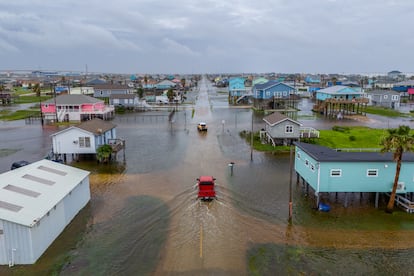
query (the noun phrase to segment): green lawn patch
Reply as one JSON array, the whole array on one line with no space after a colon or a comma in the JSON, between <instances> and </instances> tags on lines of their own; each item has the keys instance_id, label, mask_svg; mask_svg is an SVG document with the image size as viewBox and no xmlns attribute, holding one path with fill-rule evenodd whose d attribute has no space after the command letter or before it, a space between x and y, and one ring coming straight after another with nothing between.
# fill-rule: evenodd
<instances>
[{"instance_id":1,"label":"green lawn patch","mask_svg":"<svg viewBox=\"0 0 414 276\"><path fill-rule=\"evenodd\" d=\"M393 109L380 107L372 106L367 106L365 110L366 112L366 113L384 116L389 117L411 117L411 114L401 113L398 111Z\"/></svg>"},{"instance_id":2,"label":"green lawn patch","mask_svg":"<svg viewBox=\"0 0 414 276\"><path fill-rule=\"evenodd\" d=\"M38 116L40 115L40 111L38 110L17 110L17 111L9 113L3 114L2 112L0 115L0 120L10 121L12 120L16 120L25 119L31 116Z\"/></svg>"},{"instance_id":3,"label":"green lawn patch","mask_svg":"<svg viewBox=\"0 0 414 276\"><path fill-rule=\"evenodd\" d=\"M15 99L14 103L18 104L31 103L39 103L41 101L45 101L53 97L49 96L41 96L40 99L36 96L19 96L19 97Z\"/></svg>"},{"instance_id":4,"label":"green lawn patch","mask_svg":"<svg viewBox=\"0 0 414 276\"><path fill-rule=\"evenodd\" d=\"M377 129L366 127L349 127L335 126L330 130L320 130L320 138L314 138L310 140L302 140L302 142L312 143L331 148L348 148L358 150L377 150L381 148L380 141L381 143L382 138L388 135L387 129ZM267 143L263 144L259 137L259 133L255 132L253 139L253 148L258 151L269 152L289 152L289 146L277 146L275 147ZM249 130L240 132L240 136L245 139L247 143L251 144L251 138Z\"/></svg>"},{"instance_id":5,"label":"green lawn patch","mask_svg":"<svg viewBox=\"0 0 414 276\"><path fill-rule=\"evenodd\" d=\"M386 129L376 129L365 127L343 127L335 126L330 130L320 130L320 138L314 140L314 143L320 145L332 148L381 148L380 142L382 138L386 136L388 133Z\"/></svg>"}]
</instances>

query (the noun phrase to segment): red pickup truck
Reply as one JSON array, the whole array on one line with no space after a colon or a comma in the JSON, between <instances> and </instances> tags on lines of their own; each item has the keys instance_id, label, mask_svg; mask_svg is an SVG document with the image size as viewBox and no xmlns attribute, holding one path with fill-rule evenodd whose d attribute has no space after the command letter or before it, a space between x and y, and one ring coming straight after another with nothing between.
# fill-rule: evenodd
<instances>
[{"instance_id":1,"label":"red pickup truck","mask_svg":"<svg viewBox=\"0 0 414 276\"><path fill-rule=\"evenodd\" d=\"M198 197L199 199L208 200L212 200L212 199L216 198L215 184L215 180L217 180L212 176L201 176L197 178L198 190Z\"/></svg>"}]
</instances>

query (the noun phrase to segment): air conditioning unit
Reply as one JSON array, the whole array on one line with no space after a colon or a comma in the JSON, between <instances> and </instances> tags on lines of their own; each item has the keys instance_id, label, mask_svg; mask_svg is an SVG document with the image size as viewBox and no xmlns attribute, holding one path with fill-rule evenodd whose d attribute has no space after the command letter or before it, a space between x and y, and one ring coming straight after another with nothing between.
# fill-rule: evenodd
<instances>
[{"instance_id":1,"label":"air conditioning unit","mask_svg":"<svg viewBox=\"0 0 414 276\"><path fill-rule=\"evenodd\" d=\"M405 183L403 182L399 182L397 185L397 191L404 191L405 189Z\"/></svg>"}]
</instances>

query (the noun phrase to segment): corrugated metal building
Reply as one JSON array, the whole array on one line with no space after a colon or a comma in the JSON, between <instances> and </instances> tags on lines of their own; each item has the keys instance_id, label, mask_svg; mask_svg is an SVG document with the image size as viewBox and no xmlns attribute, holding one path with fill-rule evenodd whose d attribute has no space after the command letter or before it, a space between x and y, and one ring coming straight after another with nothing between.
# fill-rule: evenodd
<instances>
[{"instance_id":1,"label":"corrugated metal building","mask_svg":"<svg viewBox=\"0 0 414 276\"><path fill-rule=\"evenodd\" d=\"M0 265L31 264L37 260L77 214L90 200L89 172L69 166L47 160L39 161L17 169L6 172L0 175Z\"/></svg>"}]
</instances>

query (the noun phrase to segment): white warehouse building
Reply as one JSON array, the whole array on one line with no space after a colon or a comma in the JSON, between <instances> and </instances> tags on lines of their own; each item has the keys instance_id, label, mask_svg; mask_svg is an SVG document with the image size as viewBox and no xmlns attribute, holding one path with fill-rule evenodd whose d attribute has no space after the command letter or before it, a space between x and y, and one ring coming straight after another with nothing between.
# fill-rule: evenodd
<instances>
[{"instance_id":1,"label":"white warehouse building","mask_svg":"<svg viewBox=\"0 0 414 276\"><path fill-rule=\"evenodd\" d=\"M44 159L17 169L0 174L0 265L33 264L45 251L77 214L90 200L89 172L69 166Z\"/></svg>"}]
</instances>

